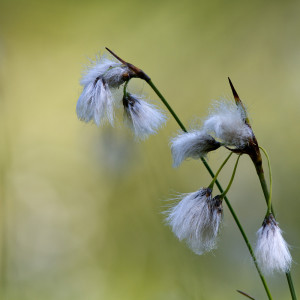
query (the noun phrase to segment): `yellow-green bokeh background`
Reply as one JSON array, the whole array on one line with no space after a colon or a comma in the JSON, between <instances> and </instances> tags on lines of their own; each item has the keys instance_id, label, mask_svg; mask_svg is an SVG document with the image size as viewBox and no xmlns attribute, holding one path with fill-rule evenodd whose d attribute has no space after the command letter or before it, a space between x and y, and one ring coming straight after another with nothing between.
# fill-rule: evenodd
<instances>
[{"instance_id":1,"label":"yellow-green bokeh background","mask_svg":"<svg viewBox=\"0 0 300 300\"><path fill-rule=\"evenodd\" d=\"M129 131L122 126L99 128L78 121L75 112L76 102L81 91L79 80L84 65L106 46L114 50L122 57L144 69L154 80L186 125L206 115L211 100L231 94L226 77L231 77L240 95L249 109L254 130L259 141L269 152L272 162L274 181L274 204L280 224L290 245L295 263L292 270L294 281L300 294L299 247L299 195L300 35L300 1L287 1L82 1L0 0L0 124L1 140L0 150L1 170L1 284L7 299L33 300L64 299L113 300L246 299L234 290L240 289L259 299L267 299L246 248L227 208L225 208L225 224L220 237L218 249L209 255L197 256L175 238L164 224L162 212L167 204L166 200L177 192L190 192L208 184L210 179L204 167L198 162L188 161L178 169L172 169L168 141L178 128L172 118L160 132L143 143L135 143ZM241 161L237 176L229 196L253 244L265 213L264 200L254 168L245 156ZM277 275L266 278L275 299L290 299L285 276ZM135 79L130 88L158 100L148 86ZM209 155L211 166L216 169L226 155L225 150ZM222 174L221 181L226 185L230 174L232 162Z\"/></svg>"}]
</instances>

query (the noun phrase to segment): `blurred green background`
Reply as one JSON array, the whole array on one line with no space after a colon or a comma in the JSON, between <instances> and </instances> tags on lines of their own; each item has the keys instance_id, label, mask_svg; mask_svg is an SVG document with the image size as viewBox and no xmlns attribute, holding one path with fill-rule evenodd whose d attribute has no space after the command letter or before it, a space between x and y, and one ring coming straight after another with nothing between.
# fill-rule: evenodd
<instances>
[{"instance_id":1,"label":"blurred green background","mask_svg":"<svg viewBox=\"0 0 300 300\"><path fill-rule=\"evenodd\" d=\"M292 274L300 296L299 211L299 190L300 160L299 156L300 72L300 1L294 1L117 1L66 1L0 0L0 146L1 248L1 287L3 299L89 299L123 300L235 299L246 299L235 291L243 290L257 299L267 299L247 250L226 206L225 225L220 236L218 250L198 257L175 238L164 222L163 214L168 199L177 192L191 192L209 183L210 179L202 164L195 161L185 162L179 169L172 169L168 140L179 128L171 118L159 134L137 144L128 130L122 126L98 128L78 121L74 110L81 91L79 80L89 58L109 47L125 59L144 69L150 76L179 114L185 124L190 125L205 116L212 100L231 94L227 80L229 75L249 110L254 130L261 145L268 149L272 162L274 181L273 201L281 227L284 231L294 259ZM255 171L248 158L243 157L229 196L252 242L265 214L264 200ZM275 299L290 299L285 275L276 274L266 278ZM160 104L153 92L142 81L134 80L129 84L131 89L148 95ZM227 155L224 150L209 155L209 162L215 170ZM233 166L232 161L222 173L221 180L226 186Z\"/></svg>"}]
</instances>

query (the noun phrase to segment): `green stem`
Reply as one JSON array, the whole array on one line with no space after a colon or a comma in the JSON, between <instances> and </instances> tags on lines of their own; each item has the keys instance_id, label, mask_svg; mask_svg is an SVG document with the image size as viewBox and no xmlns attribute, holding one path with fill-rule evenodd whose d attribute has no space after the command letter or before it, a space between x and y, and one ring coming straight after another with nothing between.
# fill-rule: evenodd
<instances>
[{"instance_id":1,"label":"green stem","mask_svg":"<svg viewBox=\"0 0 300 300\"><path fill-rule=\"evenodd\" d=\"M7 299L8 293L9 279L7 275L8 271L9 244L8 243L9 220L8 207L8 196L6 188L7 186L7 174L9 170L11 162L11 158L10 156L11 152L10 141L8 134L7 122L5 118L2 118L6 116L7 104L4 100L4 102L0 103L1 117L1 125L0 132L2 147L3 152L0 158L0 253L0 298L4 300Z\"/></svg>"},{"instance_id":2,"label":"green stem","mask_svg":"<svg viewBox=\"0 0 300 300\"><path fill-rule=\"evenodd\" d=\"M125 98L127 95L127 88L129 81L129 80L125 82L123 90L123 97Z\"/></svg>"},{"instance_id":3,"label":"green stem","mask_svg":"<svg viewBox=\"0 0 300 300\"><path fill-rule=\"evenodd\" d=\"M233 217L240 231L245 242L249 252L252 258L260 278L264 287L269 300L273 300L271 294L264 277L258 265L252 248L245 232L234 210L231 205L227 196L226 197L225 195L224 200L227 205L229 210ZM161 100L167 108L176 121L180 127L184 132L188 132L187 131L185 127L176 114L170 106L166 100L160 92L156 87L151 80L147 81L147 82ZM211 176L212 178L216 177L214 173L207 162L204 157L200 157L201 160L204 165ZM217 178L215 182L220 192L223 193L224 191Z\"/></svg>"},{"instance_id":4,"label":"green stem","mask_svg":"<svg viewBox=\"0 0 300 300\"><path fill-rule=\"evenodd\" d=\"M237 225L244 240L254 263L260 278L267 294L269 300L272 300L272 297L270 291L268 287L265 279L259 267L255 257L254 252L246 234L229 200L225 195L224 200L234 220ZM215 175L206 161L202 156L201 159L206 168L212 177ZM224 191L218 180L216 180L216 184L220 192L223 193Z\"/></svg>"},{"instance_id":5,"label":"green stem","mask_svg":"<svg viewBox=\"0 0 300 300\"><path fill-rule=\"evenodd\" d=\"M7 278L6 274L7 264L7 246L6 242L7 240L6 231L7 233L6 218L7 218L6 213L7 212L5 198L5 180L4 167L5 166L1 165L0 172L0 183L1 215L1 256L0 267L1 265L0 274L0 293L1 299L5 299L6 295L6 288Z\"/></svg>"},{"instance_id":6,"label":"green stem","mask_svg":"<svg viewBox=\"0 0 300 300\"><path fill-rule=\"evenodd\" d=\"M257 172L260 182L263 192L266 202L267 206L268 204L269 194L267 185L264 174L263 169L262 171L258 171L257 169ZM272 203L271 204L271 211L274 217L275 217L275 213ZM261 169L262 169L262 167L258 168Z\"/></svg>"},{"instance_id":7,"label":"green stem","mask_svg":"<svg viewBox=\"0 0 300 300\"><path fill-rule=\"evenodd\" d=\"M240 154L237 159L235 164L233 172L229 183L225 191L221 194L221 198L224 198L228 192L233 182L235 175L237 167L241 154Z\"/></svg>"},{"instance_id":8,"label":"green stem","mask_svg":"<svg viewBox=\"0 0 300 300\"><path fill-rule=\"evenodd\" d=\"M176 121L180 127L184 132L187 132L187 130L176 114L166 100L160 92L156 87L151 80L147 81L147 82L155 92L167 108Z\"/></svg>"},{"instance_id":9,"label":"green stem","mask_svg":"<svg viewBox=\"0 0 300 300\"><path fill-rule=\"evenodd\" d=\"M229 159L233 153L234 152L231 152L224 161L216 173L212 181L208 187L211 189L213 189L213 186L215 182L216 181L219 174Z\"/></svg>"},{"instance_id":10,"label":"green stem","mask_svg":"<svg viewBox=\"0 0 300 300\"><path fill-rule=\"evenodd\" d=\"M291 294L293 300L297 300L297 298L295 290L293 283L292 277L290 272L287 272L286 275L289 287Z\"/></svg>"},{"instance_id":11,"label":"green stem","mask_svg":"<svg viewBox=\"0 0 300 300\"><path fill-rule=\"evenodd\" d=\"M270 187L269 192L269 196L267 202L268 210L267 214L271 214L272 212L272 201L271 203L272 195L272 175L271 168L270 159L268 155L266 150L263 147L259 146L259 147L263 152L265 155L267 159L269 172Z\"/></svg>"}]
</instances>

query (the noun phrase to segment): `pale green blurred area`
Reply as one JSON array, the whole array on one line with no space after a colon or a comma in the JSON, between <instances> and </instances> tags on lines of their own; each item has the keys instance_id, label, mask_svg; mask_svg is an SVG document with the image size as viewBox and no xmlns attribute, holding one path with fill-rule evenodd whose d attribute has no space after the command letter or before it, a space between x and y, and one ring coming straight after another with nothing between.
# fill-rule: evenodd
<instances>
[{"instance_id":1,"label":"pale green blurred area","mask_svg":"<svg viewBox=\"0 0 300 300\"><path fill-rule=\"evenodd\" d=\"M136 143L128 129L123 126L120 112L118 126L99 128L78 121L74 110L81 91L79 79L89 58L109 47L125 59L144 69L152 78L185 123L191 125L205 116L211 101L230 94L227 76L231 78L249 110L253 127L260 144L268 149L272 162L274 181L273 201L281 227L289 244L295 262L292 269L295 284L300 296L299 245L299 181L300 169L299 148L300 80L300 3L296 1L42 1L0 0L0 68L1 194L1 289L5 291L4 299L89 299L125 300L229 299L247 299L237 293L236 289L243 290L257 299L267 299L243 241L225 206L225 225L220 236L218 249L209 254L197 256L175 238L164 222L163 212L176 192L191 192L210 183L210 179L202 164L195 161L187 161L178 169L172 169L168 140L179 128L171 118L159 134L142 143ZM252 242L265 214L264 199L253 167L247 157L243 157L229 196ZM266 278L275 299L290 299L285 276L276 274ZM141 81L133 80L129 88L148 95L160 104L153 92ZM227 155L222 150L208 156L214 171ZM220 181L227 185L233 165L233 160L222 173Z\"/></svg>"}]
</instances>

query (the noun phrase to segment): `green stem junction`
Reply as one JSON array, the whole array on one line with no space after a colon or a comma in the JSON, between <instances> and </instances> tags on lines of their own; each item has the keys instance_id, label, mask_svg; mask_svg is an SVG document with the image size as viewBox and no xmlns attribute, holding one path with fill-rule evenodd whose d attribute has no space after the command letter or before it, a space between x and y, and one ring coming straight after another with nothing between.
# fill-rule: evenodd
<instances>
[{"instance_id":1,"label":"green stem junction","mask_svg":"<svg viewBox=\"0 0 300 300\"><path fill-rule=\"evenodd\" d=\"M217 172L216 173L212 181L208 187L211 189L213 189L213 186L218 177L219 174L229 159L233 153L234 152L231 152L224 161L221 165Z\"/></svg>"}]
</instances>

